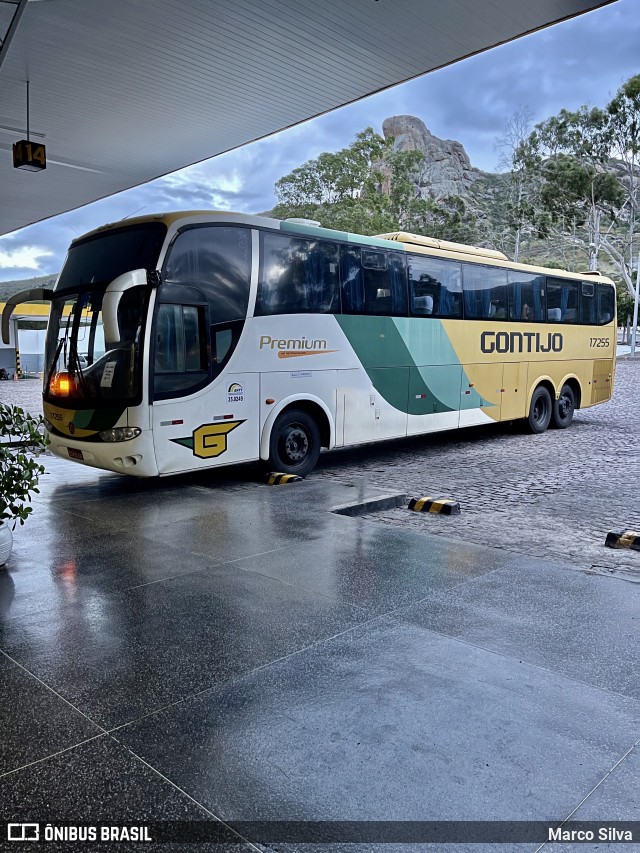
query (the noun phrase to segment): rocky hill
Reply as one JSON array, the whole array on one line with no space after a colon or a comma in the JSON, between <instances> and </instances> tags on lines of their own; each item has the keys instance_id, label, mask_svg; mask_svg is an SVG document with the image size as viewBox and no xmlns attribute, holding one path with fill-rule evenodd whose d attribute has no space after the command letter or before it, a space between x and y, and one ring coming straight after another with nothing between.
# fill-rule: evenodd
<instances>
[{"instance_id":1,"label":"rocky hill","mask_svg":"<svg viewBox=\"0 0 640 853\"><path fill-rule=\"evenodd\" d=\"M476 234L473 242L479 245L499 249L511 257L513 250L513 235L506 229L509 173L484 172L472 165L462 143L455 140L443 140L434 135L419 117L407 115L385 118L382 128L385 139L393 137L392 150L401 151L419 150L425 156L417 170L414 179L417 195L422 198L431 198L437 201L450 196L457 196L463 200L467 210L475 216ZM588 269L587 252L559 240L539 239L530 234L522 238L520 257L521 262L579 270ZM614 271L603 251L598 259L601 271L611 275ZM622 178L622 164L612 160L609 168ZM377 163L376 168L389 176L390 169ZM383 191L389 191L388 176L382 186Z\"/></svg>"},{"instance_id":2,"label":"rocky hill","mask_svg":"<svg viewBox=\"0 0 640 853\"><path fill-rule=\"evenodd\" d=\"M463 199L466 208L475 218L475 237L468 242L499 249L511 256L513 249L513 237L504 227L508 194L508 173L485 172L473 166L463 144L456 140L441 139L433 134L419 117L408 115L399 115L384 119L382 130L385 139L393 138L392 148L397 151L420 151L424 156L414 176L416 193L420 198L438 201L452 196ZM587 268L588 260L585 253L562 242L554 243L550 240L539 240L529 234L521 245L520 261L579 270ZM57 276L42 276L22 281L0 282L0 302L5 301L8 296L28 287L51 286ZM381 190L389 192L390 166L378 163L375 167L385 176ZM600 265L603 272L613 272L605 256L601 252ZM611 162L611 170L619 172L622 164Z\"/></svg>"},{"instance_id":3,"label":"rocky hill","mask_svg":"<svg viewBox=\"0 0 640 853\"><path fill-rule=\"evenodd\" d=\"M56 280L57 274L53 275L41 276L27 279L0 282L0 303L5 302L11 296L23 290L38 287L52 287Z\"/></svg>"},{"instance_id":4,"label":"rocky hill","mask_svg":"<svg viewBox=\"0 0 640 853\"><path fill-rule=\"evenodd\" d=\"M431 133L422 120L414 116L403 115L390 117L384 120L382 129L385 139L394 138L392 147L394 151L418 150L425 156L417 172L416 185L421 198L430 197L437 200L449 196L468 196L472 184L483 174L476 168L472 167L470 160L462 144L454 140L442 140ZM388 175L388 168L383 165L380 170ZM382 187L388 190L388 181Z\"/></svg>"}]
</instances>

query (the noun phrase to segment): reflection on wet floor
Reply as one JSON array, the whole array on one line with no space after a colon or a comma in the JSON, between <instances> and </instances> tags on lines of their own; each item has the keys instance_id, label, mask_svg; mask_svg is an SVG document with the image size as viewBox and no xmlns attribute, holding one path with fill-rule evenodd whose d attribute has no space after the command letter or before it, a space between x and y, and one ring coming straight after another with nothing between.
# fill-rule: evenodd
<instances>
[{"instance_id":1,"label":"reflection on wet floor","mask_svg":"<svg viewBox=\"0 0 640 853\"><path fill-rule=\"evenodd\" d=\"M31 789L30 801L88 816L111 809L110 819L163 814L163 790L179 813L234 818L454 819L561 817L571 812L639 738L640 685L636 673L638 588L613 580L584 575L556 564L337 515L330 508L382 494L361 478L350 482L310 478L301 484L271 488L258 483L251 465L215 475L154 481L130 480L48 458L49 471L30 522L17 532L14 552L0 582L0 674L10 700L0 707L2 729L0 803L11 818L26 817L28 807L16 792ZM633 792L639 765L627 758L599 788L600 804L629 819L640 819ZM116 806L110 792L114 785L124 792ZM67 749L65 764L53 756Z\"/></svg>"}]
</instances>

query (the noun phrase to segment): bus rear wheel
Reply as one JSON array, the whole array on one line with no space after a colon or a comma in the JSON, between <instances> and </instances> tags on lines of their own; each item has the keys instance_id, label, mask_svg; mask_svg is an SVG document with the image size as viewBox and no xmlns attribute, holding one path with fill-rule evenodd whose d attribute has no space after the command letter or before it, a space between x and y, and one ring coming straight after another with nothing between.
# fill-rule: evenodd
<instances>
[{"instance_id":1,"label":"bus rear wheel","mask_svg":"<svg viewBox=\"0 0 640 853\"><path fill-rule=\"evenodd\" d=\"M552 417L553 407L550 392L543 386L539 386L534 392L531 401L527 425L530 432L537 434L544 432L549 426Z\"/></svg>"},{"instance_id":2,"label":"bus rear wheel","mask_svg":"<svg viewBox=\"0 0 640 853\"><path fill-rule=\"evenodd\" d=\"M572 422L575 409L575 395L573 390L570 385L566 384L562 388L558 399L554 401L552 418L553 426L560 429L566 429Z\"/></svg>"},{"instance_id":3,"label":"bus rear wheel","mask_svg":"<svg viewBox=\"0 0 640 853\"><path fill-rule=\"evenodd\" d=\"M277 417L271 432L270 442L269 465L271 471L294 474L304 477L314 468L319 456L321 441L320 429L313 417L303 410L290 409L283 412Z\"/></svg>"}]
</instances>

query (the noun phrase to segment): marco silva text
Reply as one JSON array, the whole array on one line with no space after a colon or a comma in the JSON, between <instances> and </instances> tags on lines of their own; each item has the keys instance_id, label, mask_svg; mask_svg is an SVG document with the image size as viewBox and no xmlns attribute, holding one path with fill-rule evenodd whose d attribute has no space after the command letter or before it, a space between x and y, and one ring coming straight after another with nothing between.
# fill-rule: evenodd
<instances>
[{"instance_id":1,"label":"marco silva text","mask_svg":"<svg viewBox=\"0 0 640 853\"><path fill-rule=\"evenodd\" d=\"M601 825L593 829L572 829L565 827L549 827L547 841L580 842L588 842L596 840L611 842L622 842L624 843L633 842L633 832L630 830L619 829L614 826Z\"/></svg>"}]
</instances>

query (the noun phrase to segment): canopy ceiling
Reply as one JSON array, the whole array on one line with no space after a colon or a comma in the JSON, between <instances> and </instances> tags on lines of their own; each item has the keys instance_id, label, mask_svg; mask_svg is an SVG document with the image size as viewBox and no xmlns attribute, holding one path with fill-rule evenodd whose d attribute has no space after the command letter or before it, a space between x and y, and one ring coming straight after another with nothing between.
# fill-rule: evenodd
<instances>
[{"instance_id":1,"label":"canopy ceiling","mask_svg":"<svg viewBox=\"0 0 640 853\"><path fill-rule=\"evenodd\" d=\"M259 138L477 52L606 3L599 0L348 0L83 0L0 0L0 173L0 235L139 184ZM30 80L30 126L32 141L46 143L48 164L45 171L37 173L12 168L11 144L26 135L26 78ZM11 40L6 39L15 10L17 14Z\"/></svg>"}]
</instances>

